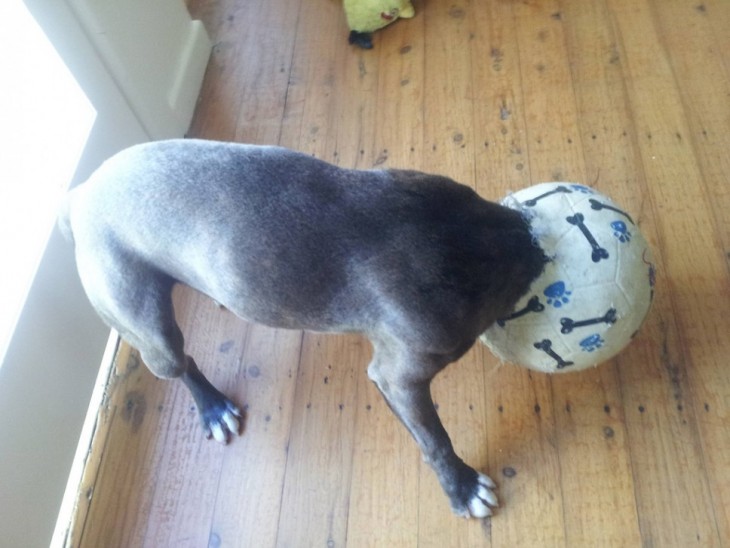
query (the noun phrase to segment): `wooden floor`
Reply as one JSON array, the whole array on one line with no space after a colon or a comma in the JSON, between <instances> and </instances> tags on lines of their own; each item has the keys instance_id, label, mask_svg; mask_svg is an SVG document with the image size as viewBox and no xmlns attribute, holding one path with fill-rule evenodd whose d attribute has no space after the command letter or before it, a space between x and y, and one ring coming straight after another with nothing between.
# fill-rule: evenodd
<instances>
[{"instance_id":1,"label":"wooden floor","mask_svg":"<svg viewBox=\"0 0 730 548\"><path fill-rule=\"evenodd\" d=\"M371 52L350 48L341 4L335 0L190 0L192 14L203 20L215 44L191 137L285 145L347 167L406 167L447 174L494 200L534 182L562 180L590 183L628 208L654 249L658 272L656 297L643 331L620 357L591 371L550 377L498 362L480 346L436 379L434 390L439 411L462 457L497 480L502 506L494 518L483 522L454 518L430 468L365 376L371 346L358 336L324 336L250 326L186 289L175 294L190 353L215 384L247 409L246 433L226 448L204 439L190 397L181 383L153 379L130 348L121 345L100 413L68 545L98 547L434 546L441 547L645 546L650 547L730 546L730 19L730 3L725 0L415 0L417 16L378 32Z\"/></svg>"}]
</instances>

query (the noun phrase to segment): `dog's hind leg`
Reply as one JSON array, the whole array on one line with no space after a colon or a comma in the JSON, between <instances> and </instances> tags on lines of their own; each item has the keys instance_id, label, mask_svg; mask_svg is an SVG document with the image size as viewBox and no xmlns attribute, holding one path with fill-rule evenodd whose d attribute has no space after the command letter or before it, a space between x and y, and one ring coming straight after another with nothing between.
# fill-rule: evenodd
<instances>
[{"instance_id":1,"label":"dog's hind leg","mask_svg":"<svg viewBox=\"0 0 730 548\"><path fill-rule=\"evenodd\" d=\"M394 351L388 346L375 343L374 357L368 368L368 375L377 386L395 415L401 420L417 442L425 461L431 465L451 503L452 510L459 516L483 518L492 514L491 508L497 506L497 498L493 491L495 484L489 477L476 471L464 463L455 453L450 439L440 420L431 397L430 384L434 376L452 360L443 356L425 355L414 355L404 350Z\"/></svg>"},{"instance_id":2,"label":"dog's hind leg","mask_svg":"<svg viewBox=\"0 0 730 548\"><path fill-rule=\"evenodd\" d=\"M77 257L80 276L90 300L102 318L133 346L138 349L143 360L152 373L161 378L180 378L190 391L196 403L206 435L226 444L231 435L240 433L242 415L239 409L210 383L200 371L192 357L185 354L183 336L175 320L171 294L175 281L168 276L148 266L141 261L127 258L118 262L116 254L109 254L106 261L100 260L102 253L96 252L93 259L85 262L82 256Z\"/></svg>"}]
</instances>

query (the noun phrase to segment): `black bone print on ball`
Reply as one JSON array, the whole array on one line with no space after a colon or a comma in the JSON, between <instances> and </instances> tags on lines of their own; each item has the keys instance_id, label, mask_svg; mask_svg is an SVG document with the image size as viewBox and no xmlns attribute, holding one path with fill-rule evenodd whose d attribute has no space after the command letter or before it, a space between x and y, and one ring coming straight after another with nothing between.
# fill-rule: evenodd
<instances>
[{"instance_id":1,"label":"black bone print on ball","mask_svg":"<svg viewBox=\"0 0 730 548\"><path fill-rule=\"evenodd\" d=\"M561 331L562 334L569 334L576 328L593 325L601 323L612 324L617 321L617 312L615 308L610 308L604 315L600 317L577 321L570 318L561 318L560 322L562 326Z\"/></svg>"},{"instance_id":2,"label":"black bone print on ball","mask_svg":"<svg viewBox=\"0 0 730 548\"><path fill-rule=\"evenodd\" d=\"M510 316L503 318L497 320L497 324L503 328L507 322L518 318L528 314L532 312L541 312L546 308L539 300L538 296L534 295L528 302L524 308L518 311L513 312Z\"/></svg>"},{"instance_id":3,"label":"black bone print on ball","mask_svg":"<svg viewBox=\"0 0 730 548\"><path fill-rule=\"evenodd\" d=\"M523 202L523 205L530 207L534 207L540 200L554 194L559 193L573 193L570 189L566 187L561 185L552 190L541 195Z\"/></svg>"},{"instance_id":4,"label":"black bone print on ball","mask_svg":"<svg viewBox=\"0 0 730 548\"><path fill-rule=\"evenodd\" d=\"M648 266L648 277L650 288L650 302L653 301L654 295L654 290L656 282L656 269L654 264L649 260L650 254L648 249L645 249L642 255L642 260L644 264Z\"/></svg>"},{"instance_id":5,"label":"black bone print on ball","mask_svg":"<svg viewBox=\"0 0 730 548\"><path fill-rule=\"evenodd\" d=\"M541 350L551 357L557 361L556 365L557 369L561 369L569 366L574 364L574 362L565 360L552 349L552 343L549 339L545 339L534 343L534 347L539 350Z\"/></svg>"},{"instance_id":6,"label":"black bone print on ball","mask_svg":"<svg viewBox=\"0 0 730 548\"><path fill-rule=\"evenodd\" d=\"M579 228L592 248L592 260L596 263L603 259L608 259L609 255L608 251L600 246L593 235L584 223L585 219L584 215L580 213L576 213L575 215L566 218L567 222Z\"/></svg>"},{"instance_id":7,"label":"black bone print on ball","mask_svg":"<svg viewBox=\"0 0 730 548\"><path fill-rule=\"evenodd\" d=\"M635 225L633 220L628 213L610 205L601 202L595 199L591 198L589 201L593 210L599 211L603 209L609 210L617 213L623 216L633 225Z\"/></svg>"}]
</instances>

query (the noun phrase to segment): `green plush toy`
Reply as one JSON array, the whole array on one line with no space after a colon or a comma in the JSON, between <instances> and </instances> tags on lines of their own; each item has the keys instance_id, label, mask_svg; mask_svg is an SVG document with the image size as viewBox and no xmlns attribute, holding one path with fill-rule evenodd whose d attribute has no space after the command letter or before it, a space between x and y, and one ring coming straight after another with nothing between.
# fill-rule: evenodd
<instances>
[{"instance_id":1,"label":"green plush toy","mask_svg":"<svg viewBox=\"0 0 730 548\"><path fill-rule=\"evenodd\" d=\"M412 18L416 13L410 0L344 0L344 9L346 14L348 25L351 30L349 42L363 48L368 49L373 47L371 33L392 23L399 18Z\"/></svg>"}]
</instances>

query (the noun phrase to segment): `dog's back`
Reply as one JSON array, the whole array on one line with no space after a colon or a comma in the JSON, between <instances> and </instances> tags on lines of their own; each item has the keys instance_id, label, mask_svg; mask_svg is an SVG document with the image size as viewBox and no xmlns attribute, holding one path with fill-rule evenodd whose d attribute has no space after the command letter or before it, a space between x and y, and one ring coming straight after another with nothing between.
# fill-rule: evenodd
<instances>
[{"instance_id":1,"label":"dog's back","mask_svg":"<svg viewBox=\"0 0 730 548\"><path fill-rule=\"evenodd\" d=\"M130 256L209 295L244 318L271 325L322 330L367 330L384 315L399 315L407 324L440 321L450 325L460 318L477 328L514 303L543 265L532 244L525 221L515 212L480 199L472 190L445 178L411 171L349 171L286 149L189 140L148 143L127 150L107 161L88 182L72 193L71 223L79 254L116 255L121 269ZM491 311L479 310L488 300Z\"/></svg>"}]
</instances>

